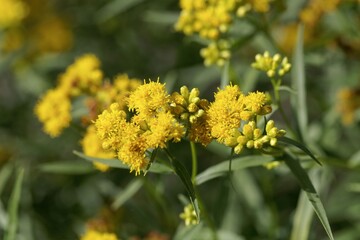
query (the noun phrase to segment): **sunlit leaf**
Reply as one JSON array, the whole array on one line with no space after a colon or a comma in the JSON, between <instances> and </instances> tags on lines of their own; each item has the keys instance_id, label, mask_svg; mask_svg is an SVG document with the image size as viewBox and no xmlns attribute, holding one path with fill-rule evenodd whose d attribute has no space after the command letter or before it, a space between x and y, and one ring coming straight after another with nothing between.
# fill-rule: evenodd
<instances>
[{"instance_id":1,"label":"sunlit leaf","mask_svg":"<svg viewBox=\"0 0 360 240\"><path fill-rule=\"evenodd\" d=\"M19 169L16 179L14 187L10 197L8 208L8 222L4 240L16 240L16 235L18 227L18 212L21 196L22 185L24 174L24 169Z\"/></svg>"},{"instance_id":2,"label":"sunlit leaf","mask_svg":"<svg viewBox=\"0 0 360 240\"><path fill-rule=\"evenodd\" d=\"M74 154L88 161L93 162L98 162L114 168L129 169L129 167L121 162L120 160L116 159L104 159L92 157L87 156L82 153L77 151L73 151ZM159 173L169 173L173 172L173 170L167 166L163 164L155 162L153 162L148 172Z\"/></svg>"},{"instance_id":3,"label":"sunlit leaf","mask_svg":"<svg viewBox=\"0 0 360 240\"><path fill-rule=\"evenodd\" d=\"M77 161L73 160L75 161L59 161L47 163L42 163L44 164L39 165L39 170L47 173L60 174L66 174L70 175L85 174L95 171L94 167L92 165L85 162L81 162Z\"/></svg>"},{"instance_id":4,"label":"sunlit leaf","mask_svg":"<svg viewBox=\"0 0 360 240\"><path fill-rule=\"evenodd\" d=\"M192 204L195 211L196 212L197 220L200 221L200 211L196 197L196 196L193 184L191 180L191 177L189 173L182 163L176 159L175 158L171 158L171 162L174 168L175 173L178 175L185 187L190 198L191 204Z\"/></svg>"},{"instance_id":5,"label":"sunlit leaf","mask_svg":"<svg viewBox=\"0 0 360 240\"><path fill-rule=\"evenodd\" d=\"M236 158L232 160L231 171L234 171L250 167L260 166L264 164L273 160L274 160L274 157L270 156L245 156L247 157L242 157ZM196 183L199 185L205 182L218 177L225 175L229 172L229 165L230 161L229 160L220 163L211 167L210 167L201 173L197 175L196 179Z\"/></svg>"},{"instance_id":6,"label":"sunlit leaf","mask_svg":"<svg viewBox=\"0 0 360 240\"><path fill-rule=\"evenodd\" d=\"M300 164L298 159L291 152L287 151L285 155L284 161L288 166L291 171L297 179L301 187L305 192L308 199L313 206L314 210L322 224L326 232L331 240L334 240L331 228L325 210L321 201L311 181L306 172Z\"/></svg>"},{"instance_id":7,"label":"sunlit leaf","mask_svg":"<svg viewBox=\"0 0 360 240\"><path fill-rule=\"evenodd\" d=\"M305 145L299 142L289 138L282 136L284 137L279 137L278 140L279 142L283 142L284 143L289 144L298 148L305 152L308 155L316 162L320 165L322 165L321 163L312 153Z\"/></svg>"},{"instance_id":8,"label":"sunlit leaf","mask_svg":"<svg viewBox=\"0 0 360 240\"><path fill-rule=\"evenodd\" d=\"M306 102L306 81L305 76L304 57L303 46L304 26L299 24L297 35L297 39L296 44L294 51L294 55L292 63L292 88L298 93L291 98L293 107L295 111L297 119L298 125L302 139L306 138L307 125L308 121L308 116Z\"/></svg>"},{"instance_id":9,"label":"sunlit leaf","mask_svg":"<svg viewBox=\"0 0 360 240\"><path fill-rule=\"evenodd\" d=\"M122 206L123 204L131 198L139 191L143 184L143 180L140 178L136 178L126 186L126 188L119 193L117 195L112 205L112 208L115 210Z\"/></svg>"}]
</instances>

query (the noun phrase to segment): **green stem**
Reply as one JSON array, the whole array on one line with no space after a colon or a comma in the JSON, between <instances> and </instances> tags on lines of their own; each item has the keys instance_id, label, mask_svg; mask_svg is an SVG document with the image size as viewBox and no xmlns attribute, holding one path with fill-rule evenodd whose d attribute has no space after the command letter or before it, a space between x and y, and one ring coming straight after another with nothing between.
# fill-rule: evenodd
<instances>
[{"instance_id":1,"label":"green stem","mask_svg":"<svg viewBox=\"0 0 360 240\"><path fill-rule=\"evenodd\" d=\"M194 142L192 141L190 141L191 152L192 160L192 169L191 180L194 185L196 185L197 166L197 160L196 147Z\"/></svg>"},{"instance_id":2,"label":"green stem","mask_svg":"<svg viewBox=\"0 0 360 240\"><path fill-rule=\"evenodd\" d=\"M225 88L225 86L229 85L230 82L229 77L229 68L230 62L228 59L222 69L222 74L220 86L221 89Z\"/></svg>"}]
</instances>

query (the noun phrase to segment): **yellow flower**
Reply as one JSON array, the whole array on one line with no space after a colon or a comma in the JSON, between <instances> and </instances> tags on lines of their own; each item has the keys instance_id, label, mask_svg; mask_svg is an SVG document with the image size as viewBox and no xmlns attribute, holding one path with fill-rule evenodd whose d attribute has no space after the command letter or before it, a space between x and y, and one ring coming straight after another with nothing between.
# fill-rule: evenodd
<instances>
[{"instance_id":1,"label":"yellow flower","mask_svg":"<svg viewBox=\"0 0 360 240\"><path fill-rule=\"evenodd\" d=\"M72 96L77 96L85 92L86 93L95 94L101 86L103 79L103 74L100 68L100 61L95 55L91 54L85 54L79 58L71 65L67 68L65 73L60 76L59 83L59 87L63 89L63 91L68 92Z\"/></svg>"},{"instance_id":2,"label":"yellow flower","mask_svg":"<svg viewBox=\"0 0 360 240\"><path fill-rule=\"evenodd\" d=\"M168 141L172 140L175 142L179 142L185 133L185 127L179 123L170 112L160 112L155 117L147 119L147 123L149 130L144 133L144 136L150 148L165 148Z\"/></svg>"},{"instance_id":3,"label":"yellow flower","mask_svg":"<svg viewBox=\"0 0 360 240\"><path fill-rule=\"evenodd\" d=\"M227 138L232 138L234 129L240 128L241 118L241 113L243 110L243 99L244 97L240 90L238 86L233 86L229 85L231 86L226 86L224 90L219 90L215 95L215 101L211 103L208 112L208 123L211 129L211 135L215 138L221 143L225 143Z\"/></svg>"},{"instance_id":4,"label":"yellow flower","mask_svg":"<svg viewBox=\"0 0 360 240\"><path fill-rule=\"evenodd\" d=\"M107 159L111 159L115 157L116 155L114 151L104 150L102 147L102 143L97 135L95 126L94 125L90 125L87 129L85 134L81 142L84 154L88 156L93 157ZM102 163L97 162L93 162L94 166L99 170L103 172L108 170L109 166Z\"/></svg>"},{"instance_id":5,"label":"yellow flower","mask_svg":"<svg viewBox=\"0 0 360 240\"><path fill-rule=\"evenodd\" d=\"M266 72L268 77L271 78L275 77L277 75L281 77L282 76L290 70L291 66L291 65L288 61L287 57L282 58L280 54L275 54L272 58L270 55L268 51L265 51L263 55L259 54L258 53L255 57L255 62L253 62L251 66L256 69Z\"/></svg>"},{"instance_id":6,"label":"yellow flower","mask_svg":"<svg viewBox=\"0 0 360 240\"><path fill-rule=\"evenodd\" d=\"M230 45L228 41L222 39L217 42L213 42L209 44L206 48L202 48L200 52L200 54L204 59L204 65L207 66L214 65L222 66L230 59L231 55L230 49Z\"/></svg>"},{"instance_id":7,"label":"yellow flower","mask_svg":"<svg viewBox=\"0 0 360 240\"><path fill-rule=\"evenodd\" d=\"M178 20L175 26L176 31L181 31L188 35L195 33L199 34L203 38L207 39L214 40L219 38L220 34L228 31L229 26L233 19L232 14L236 6L236 0L219 0L215 1L209 0L196 0L192 1L186 0L180 0L180 6L182 9Z\"/></svg>"},{"instance_id":8,"label":"yellow flower","mask_svg":"<svg viewBox=\"0 0 360 240\"><path fill-rule=\"evenodd\" d=\"M338 93L338 100L337 108L341 115L343 124L348 125L354 122L355 114L355 113L359 108L360 110L360 88L356 88L352 89L348 88L343 88L345 89L341 89Z\"/></svg>"},{"instance_id":9,"label":"yellow flower","mask_svg":"<svg viewBox=\"0 0 360 240\"><path fill-rule=\"evenodd\" d=\"M126 119L126 114L120 107L118 103L114 103L108 108L110 109L105 110L100 114L95 122L95 126L99 137L102 141L102 145L104 149L111 149L117 152L121 148L123 129L127 124Z\"/></svg>"},{"instance_id":10,"label":"yellow flower","mask_svg":"<svg viewBox=\"0 0 360 240\"><path fill-rule=\"evenodd\" d=\"M36 50L41 53L56 52L63 52L70 49L73 43L73 38L72 33L68 24L60 17L53 14L48 14L43 17L41 21L36 25L32 31L32 41L34 42Z\"/></svg>"},{"instance_id":11,"label":"yellow flower","mask_svg":"<svg viewBox=\"0 0 360 240\"><path fill-rule=\"evenodd\" d=\"M240 115L243 120L249 120L257 115L265 115L271 112L272 110L271 106L269 104L269 100L266 95L265 93L256 91L258 92L251 92L243 98L243 110Z\"/></svg>"},{"instance_id":12,"label":"yellow flower","mask_svg":"<svg viewBox=\"0 0 360 240\"><path fill-rule=\"evenodd\" d=\"M100 232L95 230L89 230L79 239L82 240L118 240L117 236L113 233Z\"/></svg>"},{"instance_id":13,"label":"yellow flower","mask_svg":"<svg viewBox=\"0 0 360 240\"><path fill-rule=\"evenodd\" d=\"M137 88L136 90L131 93L128 99L128 106L129 110L135 110L141 120L150 117L159 112L165 112L169 110L170 96L166 91L165 84L161 84L158 80L157 82L150 81L149 83L145 83Z\"/></svg>"},{"instance_id":14,"label":"yellow flower","mask_svg":"<svg viewBox=\"0 0 360 240\"><path fill-rule=\"evenodd\" d=\"M4 29L18 25L27 15L28 13L28 6L23 1L19 0L0 0L0 29Z\"/></svg>"},{"instance_id":15,"label":"yellow flower","mask_svg":"<svg viewBox=\"0 0 360 240\"><path fill-rule=\"evenodd\" d=\"M180 87L180 93L174 92L171 96L171 111L179 121L184 122L188 129L188 135L190 140L195 142L199 142L205 146L211 142L212 138L210 132L210 127L207 121L207 111L209 107L209 102L205 99L199 99L199 93L200 95L199 89L195 88L191 89L191 91L185 86Z\"/></svg>"},{"instance_id":16,"label":"yellow flower","mask_svg":"<svg viewBox=\"0 0 360 240\"><path fill-rule=\"evenodd\" d=\"M108 107L110 104L115 102L119 104L120 108L127 111L127 104L130 93L134 91L138 87L143 83L138 79L133 78L129 78L127 74L121 74L116 76L112 84L109 82L105 82L101 88L97 91L96 96L97 104L101 106L102 110Z\"/></svg>"},{"instance_id":17,"label":"yellow flower","mask_svg":"<svg viewBox=\"0 0 360 240\"><path fill-rule=\"evenodd\" d=\"M49 90L36 105L34 110L39 120L43 123L44 127L44 131L52 137L56 137L61 133L63 129L69 126L71 119L71 104L69 99L65 92L62 91L62 89L55 89L53 90Z\"/></svg>"},{"instance_id":18,"label":"yellow flower","mask_svg":"<svg viewBox=\"0 0 360 240\"><path fill-rule=\"evenodd\" d=\"M193 204L188 204L188 205L184 207L184 212L180 214L180 218L184 220L186 226L192 225L196 225L198 223L196 214L194 209L192 205Z\"/></svg>"}]
</instances>

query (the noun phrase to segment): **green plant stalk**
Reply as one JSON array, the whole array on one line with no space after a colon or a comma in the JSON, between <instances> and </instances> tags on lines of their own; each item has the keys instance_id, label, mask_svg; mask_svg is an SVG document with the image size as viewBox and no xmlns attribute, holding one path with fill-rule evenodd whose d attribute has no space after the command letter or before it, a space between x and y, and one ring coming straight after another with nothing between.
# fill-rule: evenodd
<instances>
[{"instance_id":1,"label":"green plant stalk","mask_svg":"<svg viewBox=\"0 0 360 240\"><path fill-rule=\"evenodd\" d=\"M194 185L196 185L197 166L197 156L195 143L192 141L190 141L191 154L192 158L192 169L191 180Z\"/></svg>"}]
</instances>

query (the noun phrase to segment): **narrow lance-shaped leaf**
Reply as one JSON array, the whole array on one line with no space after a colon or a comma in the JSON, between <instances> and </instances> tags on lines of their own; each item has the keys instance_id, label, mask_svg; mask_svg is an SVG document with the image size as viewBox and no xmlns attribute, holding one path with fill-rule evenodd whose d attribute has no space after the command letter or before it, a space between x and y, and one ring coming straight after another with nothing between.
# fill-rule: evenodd
<instances>
[{"instance_id":1,"label":"narrow lance-shaped leaf","mask_svg":"<svg viewBox=\"0 0 360 240\"><path fill-rule=\"evenodd\" d=\"M106 159L91 157L86 155L82 153L77 151L73 151L74 154L88 161L93 162L99 162L113 168L129 169L129 166L126 165L121 162L120 160L116 159ZM150 168L148 171L148 172L159 173L172 173L173 171L172 169L165 165L160 163L155 162L153 163L152 163Z\"/></svg>"},{"instance_id":2,"label":"narrow lance-shaped leaf","mask_svg":"<svg viewBox=\"0 0 360 240\"><path fill-rule=\"evenodd\" d=\"M193 184L191 180L191 177L189 173L182 163L169 155L169 157L174 168L175 173L177 174L183 183L185 187L190 198L191 204L192 204L196 214L198 223L200 220L200 212L198 204L195 193L195 190Z\"/></svg>"},{"instance_id":3,"label":"narrow lance-shaped leaf","mask_svg":"<svg viewBox=\"0 0 360 240\"><path fill-rule=\"evenodd\" d=\"M298 159L290 151L286 151L284 160L286 164L287 164L291 171L297 179L301 187L305 192L309 201L312 205L327 234L331 240L334 239L330 225L327 217L326 212L320 199L311 181L306 172L300 164Z\"/></svg>"},{"instance_id":4,"label":"narrow lance-shaped leaf","mask_svg":"<svg viewBox=\"0 0 360 240\"><path fill-rule=\"evenodd\" d=\"M300 135L302 139L306 138L306 132L308 117L307 117L306 94L306 88L305 69L304 64L303 41L304 29L303 25L299 25L297 35L297 40L295 48L293 61L292 80L292 88L298 93L295 95L293 95L292 100L293 109L296 110L296 115L298 122L298 127L300 131Z\"/></svg>"},{"instance_id":5,"label":"narrow lance-shaped leaf","mask_svg":"<svg viewBox=\"0 0 360 240\"><path fill-rule=\"evenodd\" d=\"M21 196L22 185L24 174L24 169L19 169L16 179L14 187L10 197L8 208L8 222L4 240L16 240L16 234L18 227L18 212Z\"/></svg>"},{"instance_id":6,"label":"narrow lance-shaped leaf","mask_svg":"<svg viewBox=\"0 0 360 240\"><path fill-rule=\"evenodd\" d=\"M123 204L137 193L143 185L143 180L139 177L137 178L136 178L127 185L125 189L118 194L117 195L112 205L112 208L115 210L122 206Z\"/></svg>"},{"instance_id":7,"label":"narrow lance-shaped leaf","mask_svg":"<svg viewBox=\"0 0 360 240\"><path fill-rule=\"evenodd\" d=\"M251 167L260 166L264 164L273 160L274 160L274 157L270 156L248 156L244 157L240 157L232 160L231 167L231 171L235 171L246 168ZM201 173L197 175L196 180L197 185L199 185L206 182L210 180L224 175L228 173L229 172L229 168L230 160L228 160L220 163L211 167L210 167Z\"/></svg>"},{"instance_id":8,"label":"narrow lance-shaped leaf","mask_svg":"<svg viewBox=\"0 0 360 240\"><path fill-rule=\"evenodd\" d=\"M305 145L299 142L289 138L283 136L278 138L278 141L281 142L292 145L300 149L310 156L310 157L320 165L322 165L321 163L312 153Z\"/></svg>"}]
</instances>

